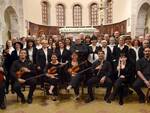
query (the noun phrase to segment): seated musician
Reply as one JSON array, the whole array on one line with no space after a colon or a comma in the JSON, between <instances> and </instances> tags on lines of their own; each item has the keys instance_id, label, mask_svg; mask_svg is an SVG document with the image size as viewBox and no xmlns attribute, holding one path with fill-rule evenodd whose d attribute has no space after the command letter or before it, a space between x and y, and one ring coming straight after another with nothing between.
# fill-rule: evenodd
<instances>
[{"instance_id":1,"label":"seated musician","mask_svg":"<svg viewBox=\"0 0 150 113\"><path fill-rule=\"evenodd\" d=\"M127 87L128 89L127 85L129 84L129 80L131 75L131 70L130 72L131 66L131 64L127 58L125 54L126 53L121 53L119 59L118 65L117 68L118 74L118 78L115 82L113 92L110 99L113 100L114 100L117 94L118 94L119 98L119 104L122 105L123 105L123 98L126 94L128 92Z\"/></svg>"},{"instance_id":2,"label":"seated musician","mask_svg":"<svg viewBox=\"0 0 150 113\"><path fill-rule=\"evenodd\" d=\"M55 101L57 100L58 92L58 87L57 87L59 83L60 79L60 63L58 61L57 57L55 53L53 53L51 57L51 62L49 63L48 64L46 68L46 71L47 75L46 73L45 81L49 83L50 84L49 93L53 95L53 96L52 100Z\"/></svg>"},{"instance_id":3,"label":"seated musician","mask_svg":"<svg viewBox=\"0 0 150 113\"><path fill-rule=\"evenodd\" d=\"M27 60L27 54L26 50L22 49L19 54L19 60L14 61L11 67L10 72L13 79L15 81L14 86L14 90L21 99L21 103L23 103L23 105L26 101L24 95L21 90L22 83L23 84L28 84L30 87L28 96L27 101L30 105L32 103L32 99L33 93L36 87L36 80L34 79L26 80L28 79L34 76L35 76L35 69L31 61Z\"/></svg>"},{"instance_id":4,"label":"seated musician","mask_svg":"<svg viewBox=\"0 0 150 113\"><path fill-rule=\"evenodd\" d=\"M92 65L93 76L87 81L88 92L88 96L85 101L86 103L90 102L94 100L93 89L94 85L101 83L99 84L103 85L107 87L106 93L104 99L107 102L111 93L112 86L112 82L110 78L112 70L112 68L110 62L109 62L105 60L104 59L105 54L104 51L100 50L99 49L98 54L99 59L95 61Z\"/></svg>"},{"instance_id":5,"label":"seated musician","mask_svg":"<svg viewBox=\"0 0 150 113\"><path fill-rule=\"evenodd\" d=\"M75 96L75 100L78 100L80 96L79 95L79 91L80 83L83 79L83 76L81 74L77 74L81 71L82 71L83 67L84 66L80 64L84 64L84 63L79 64L81 63L79 63L78 58L78 54L75 52L73 52L71 56L71 60L68 64L68 66L67 66L70 77L70 82L67 88L68 92L72 87L74 90Z\"/></svg>"},{"instance_id":6,"label":"seated musician","mask_svg":"<svg viewBox=\"0 0 150 113\"><path fill-rule=\"evenodd\" d=\"M144 56L143 58L138 60L136 65L137 73L138 76L136 80L133 85L133 88L136 92L139 97L139 102L141 103L145 103L145 94L142 92L141 87L146 86L148 88L150 88L150 49L149 47L145 47L147 48L144 48Z\"/></svg>"},{"instance_id":7,"label":"seated musician","mask_svg":"<svg viewBox=\"0 0 150 113\"><path fill-rule=\"evenodd\" d=\"M4 100L5 96L5 82L4 71L2 67L0 67L0 109L6 109L6 105Z\"/></svg>"}]
</instances>

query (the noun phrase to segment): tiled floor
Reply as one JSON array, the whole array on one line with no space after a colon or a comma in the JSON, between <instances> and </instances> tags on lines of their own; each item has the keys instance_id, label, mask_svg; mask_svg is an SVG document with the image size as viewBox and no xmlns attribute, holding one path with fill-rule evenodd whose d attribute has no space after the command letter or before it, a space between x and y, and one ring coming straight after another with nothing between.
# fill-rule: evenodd
<instances>
[{"instance_id":1,"label":"tiled floor","mask_svg":"<svg viewBox=\"0 0 150 113\"><path fill-rule=\"evenodd\" d=\"M34 96L34 100L32 104L31 105L27 104L22 105L20 102L17 102L16 94L11 94L7 95L7 109L3 111L1 110L0 109L0 113L150 113L150 104L140 104L138 103L136 94L134 94L125 99L125 104L122 106L118 105L118 103L117 101L110 103L112 104L107 104L107 103L103 101L104 91L104 89L103 89L99 88L101 89L96 89L96 100L88 104L84 103L83 99L77 102L72 99L73 93L72 91L71 94L65 94L61 95L60 101L55 102L51 101L51 98L49 97L45 97L43 96L43 92L39 90L36 90ZM23 93L25 93L26 96L27 92L27 91Z\"/></svg>"}]
</instances>

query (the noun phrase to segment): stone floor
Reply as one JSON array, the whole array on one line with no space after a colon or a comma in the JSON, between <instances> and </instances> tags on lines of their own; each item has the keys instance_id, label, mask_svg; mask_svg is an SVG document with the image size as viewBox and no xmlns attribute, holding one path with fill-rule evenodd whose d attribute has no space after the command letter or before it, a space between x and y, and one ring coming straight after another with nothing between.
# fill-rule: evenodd
<instances>
[{"instance_id":1,"label":"stone floor","mask_svg":"<svg viewBox=\"0 0 150 113\"><path fill-rule=\"evenodd\" d=\"M98 88L100 89L96 89L96 100L88 104L84 103L82 96L79 102L72 100L73 94L72 90L70 94L66 94L65 90L64 92L63 90L62 93L60 97L60 101L54 102L50 100L52 99L48 96L44 97L43 92L40 90L36 90L34 96L34 100L32 104L25 104L23 105L19 103L21 102L17 102L17 99L16 94L11 94L7 95L7 109L5 110L0 110L0 113L150 113L150 104L139 104L137 98L136 94L133 94L125 99L125 104L122 106L118 105L118 101L113 102L110 104L106 103L103 99L104 94L105 90L102 88ZM27 95L27 91L24 91L25 95ZM86 94L86 91L85 92Z\"/></svg>"}]
</instances>

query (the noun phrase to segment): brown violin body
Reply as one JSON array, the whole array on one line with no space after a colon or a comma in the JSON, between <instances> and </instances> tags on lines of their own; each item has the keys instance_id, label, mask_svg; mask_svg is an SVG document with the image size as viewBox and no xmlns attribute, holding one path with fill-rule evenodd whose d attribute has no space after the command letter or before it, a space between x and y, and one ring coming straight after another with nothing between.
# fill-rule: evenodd
<instances>
[{"instance_id":1,"label":"brown violin body","mask_svg":"<svg viewBox=\"0 0 150 113\"><path fill-rule=\"evenodd\" d=\"M24 74L25 73L22 68L21 70L20 68L20 70L16 72L16 76L17 78L21 78Z\"/></svg>"},{"instance_id":2,"label":"brown violin body","mask_svg":"<svg viewBox=\"0 0 150 113\"><path fill-rule=\"evenodd\" d=\"M68 72L72 74L73 73L77 73L78 72L80 68L78 64L77 66L74 66L68 69Z\"/></svg>"},{"instance_id":3,"label":"brown violin body","mask_svg":"<svg viewBox=\"0 0 150 113\"><path fill-rule=\"evenodd\" d=\"M2 71L0 71L0 81L1 83L4 79L4 72Z\"/></svg>"},{"instance_id":4,"label":"brown violin body","mask_svg":"<svg viewBox=\"0 0 150 113\"><path fill-rule=\"evenodd\" d=\"M48 74L56 74L57 72L57 67L54 66L49 69L48 70Z\"/></svg>"}]
</instances>

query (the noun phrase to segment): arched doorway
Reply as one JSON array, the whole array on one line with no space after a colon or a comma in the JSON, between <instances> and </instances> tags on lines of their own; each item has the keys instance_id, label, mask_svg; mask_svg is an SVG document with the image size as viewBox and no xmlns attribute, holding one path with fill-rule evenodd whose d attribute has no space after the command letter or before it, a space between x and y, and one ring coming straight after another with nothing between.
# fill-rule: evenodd
<instances>
[{"instance_id":1,"label":"arched doorway","mask_svg":"<svg viewBox=\"0 0 150 113\"><path fill-rule=\"evenodd\" d=\"M136 30L136 34L139 35L143 35L147 33L150 33L150 4L146 3L144 3L141 7L138 13L137 19Z\"/></svg>"},{"instance_id":2,"label":"arched doorway","mask_svg":"<svg viewBox=\"0 0 150 113\"><path fill-rule=\"evenodd\" d=\"M18 17L16 13L16 12L13 7L9 6L8 9L7 7L4 13L5 27L5 31L4 29L3 36L5 37L4 40L11 39L9 38L15 37L19 37L19 28L18 21Z\"/></svg>"}]
</instances>

